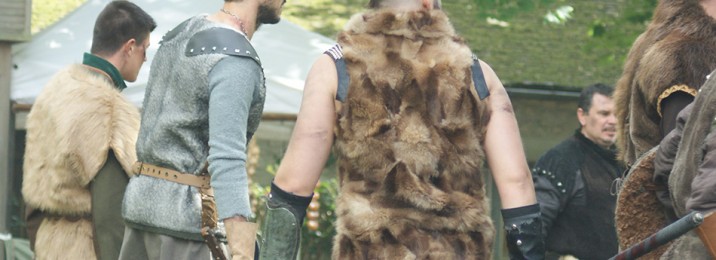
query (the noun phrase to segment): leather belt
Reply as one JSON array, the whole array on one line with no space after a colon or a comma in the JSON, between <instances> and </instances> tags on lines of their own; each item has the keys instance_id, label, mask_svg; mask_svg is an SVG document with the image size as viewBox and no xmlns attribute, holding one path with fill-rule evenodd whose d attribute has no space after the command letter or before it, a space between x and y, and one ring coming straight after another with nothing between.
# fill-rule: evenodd
<instances>
[{"instance_id":1,"label":"leather belt","mask_svg":"<svg viewBox=\"0 0 716 260\"><path fill-rule=\"evenodd\" d=\"M210 189L210 176L206 175L196 175L188 173L184 173L146 163L138 162L133 163L133 171L136 175L140 174L157 178L159 178L173 182L205 189Z\"/></svg>"}]
</instances>

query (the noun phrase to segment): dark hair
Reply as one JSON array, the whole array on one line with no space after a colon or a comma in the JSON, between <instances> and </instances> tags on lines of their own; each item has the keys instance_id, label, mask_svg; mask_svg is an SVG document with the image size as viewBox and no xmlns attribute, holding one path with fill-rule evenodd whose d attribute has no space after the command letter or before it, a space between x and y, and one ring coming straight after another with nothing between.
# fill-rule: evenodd
<instances>
[{"instance_id":1,"label":"dark hair","mask_svg":"<svg viewBox=\"0 0 716 260\"><path fill-rule=\"evenodd\" d=\"M379 5L385 1L386 0L369 0L368 7L368 8L372 9L376 9L382 7ZM434 9L441 9L441 1L439 0L433 0L433 5Z\"/></svg>"},{"instance_id":2,"label":"dark hair","mask_svg":"<svg viewBox=\"0 0 716 260\"><path fill-rule=\"evenodd\" d=\"M591 107L594 94L597 93L608 97L612 97L611 96L614 90L611 86L610 86L604 84L598 83L589 86L582 90L578 102L578 108L581 108L586 115Z\"/></svg>"},{"instance_id":3,"label":"dark hair","mask_svg":"<svg viewBox=\"0 0 716 260\"><path fill-rule=\"evenodd\" d=\"M96 54L112 54L119 50L124 43L133 38L136 40L137 44L141 44L145 39L148 33L152 32L156 28L156 24L152 17L135 4L128 1L111 1L98 16L96 20L93 32L93 39L91 49L91 53Z\"/></svg>"}]
</instances>

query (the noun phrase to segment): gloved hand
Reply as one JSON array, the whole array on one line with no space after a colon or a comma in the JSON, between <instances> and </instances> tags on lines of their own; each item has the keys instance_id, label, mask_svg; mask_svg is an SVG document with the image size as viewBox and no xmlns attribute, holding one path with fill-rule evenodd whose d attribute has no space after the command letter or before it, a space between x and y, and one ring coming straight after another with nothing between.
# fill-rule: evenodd
<instances>
[{"instance_id":1,"label":"gloved hand","mask_svg":"<svg viewBox=\"0 0 716 260\"><path fill-rule=\"evenodd\" d=\"M542 231L542 225L540 217L540 208L538 203L532 205L509 209L503 209L502 212L506 233L506 239L509 255L511 260L522 259L526 259L530 260L537 259L545 259L545 246Z\"/></svg>"},{"instance_id":2,"label":"gloved hand","mask_svg":"<svg viewBox=\"0 0 716 260\"><path fill-rule=\"evenodd\" d=\"M246 221L242 221L238 219L226 219L224 222L227 237L228 245L232 260L254 260L256 241L256 234L258 227L256 223Z\"/></svg>"}]
</instances>

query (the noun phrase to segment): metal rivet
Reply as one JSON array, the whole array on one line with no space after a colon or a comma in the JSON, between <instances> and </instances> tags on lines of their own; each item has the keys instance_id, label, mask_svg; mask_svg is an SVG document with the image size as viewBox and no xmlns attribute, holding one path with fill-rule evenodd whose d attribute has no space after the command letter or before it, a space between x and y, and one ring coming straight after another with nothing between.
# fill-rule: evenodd
<instances>
[{"instance_id":1,"label":"metal rivet","mask_svg":"<svg viewBox=\"0 0 716 260\"><path fill-rule=\"evenodd\" d=\"M562 193L566 193L566 190L564 189L562 189Z\"/></svg>"},{"instance_id":2,"label":"metal rivet","mask_svg":"<svg viewBox=\"0 0 716 260\"><path fill-rule=\"evenodd\" d=\"M192 52L193 54L194 50L193 48L189 50L191 51L189 52Z\"/></svg>"},{"instance_id":3,"label":"metal rivet","mask_svg":"<svg viewBox=\"0 0 716 260\"><path fill-rule=\"evenodd\" d=\"M522 245L522 241L521 240L517 240L516 243L517 246L521 246Z\"/></svg>"},{"instance_id":4,"label":"metal rivet","mask_svg":"<svg viewBox=\"0 0 716 260\"><path fill-rule=\"evenodd\" d=\"M247 50L246 53L247 54L251 54L251 52Z\"/></svg>"},{"instance_id":5,"label":"metal rivet","mask_svg":"<svg viewBox=\"0 0 716 260\"><path fill-rule=\"evenodd\" d=\"M205 47L203 47L202 46L201 51L204 51L205 49Z\"/></svg>"},{"instance_id":6,"label":"metal rivet","mask_svg":"<svg viewBox=\"0 0 716 260\"><path fill-rule=\"evenodd\" d=\"M215 46L211 48L213 49L211 50L214 50L215 52L216 48Z\"/></svg>"},{"instance_id":7,"label":"metal rivet","mask_svg":"<svg viewBox=\"0 0 716 260\"><path fill-rule=\"evenodd\" d=\"M557 182L557 186L560 187L563 185L561 182Z\"/></svg>"},{"instance_id":8,"label":"metal rivet","mask_svg":"<svg viewBox=\"0 0 716 260\"><path fill-rule=\"evenodd\" d=\"M515 228L516 230L517 226L516 224L512 224L512 228Z\"/></svg>"},{"instance_id":9,"label":"metal rivet","mask_svg":"<svg viewBox=\"0 0 716 260\"><path fill-rule=\"evenodd\" d=\"M227 49L227 47L225 47L224 46L223 51L226 51Z\"/></svg>"},{"instance_id":10,"label":"metal rivet","mask_svg":"<svg viewBox=\"0 0 716 260\"><path fill-rule=\"evenodd\" d=\"M239 52L241 51L238 49L233 50L238 53Z\"/></svg>"}]
</instances>

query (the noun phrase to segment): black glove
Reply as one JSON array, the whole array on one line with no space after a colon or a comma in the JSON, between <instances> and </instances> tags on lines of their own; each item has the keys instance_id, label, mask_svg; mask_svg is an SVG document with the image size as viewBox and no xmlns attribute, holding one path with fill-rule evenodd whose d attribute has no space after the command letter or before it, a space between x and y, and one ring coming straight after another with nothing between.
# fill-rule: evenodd
<instances>
[{"instance_id":1,"label":"black glove","mask_svg":"<svg viewBox=\"0 0 716 260\"><path fill-rule=\"evenodd\" d=\"M539 259L544 259L545 252L545 248L542 231L542 225L540 217L540 208L538 203L533 205L501 210L504 222L506 233L507 246L510 258L511 260L522 259L532 260Z\"/></svg>"}]
</instances>

